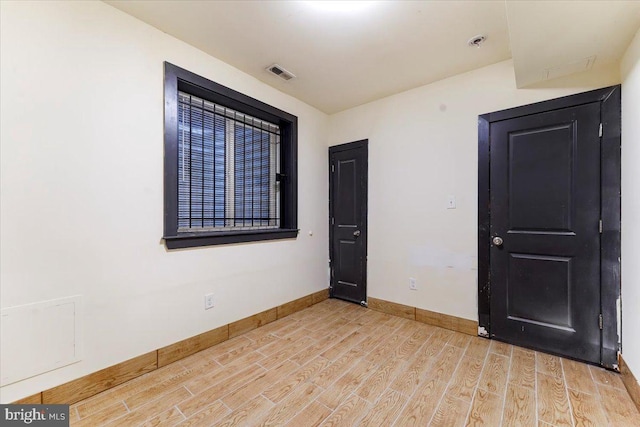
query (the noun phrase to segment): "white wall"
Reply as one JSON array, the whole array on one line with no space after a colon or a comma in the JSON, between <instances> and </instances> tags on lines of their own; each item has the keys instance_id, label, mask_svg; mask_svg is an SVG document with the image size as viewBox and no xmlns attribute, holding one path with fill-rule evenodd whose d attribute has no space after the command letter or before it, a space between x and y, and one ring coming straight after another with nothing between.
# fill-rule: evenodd
<instances>
[{"instance_id":1,"label":"white wall","mask_svg":"<svg viewBox=\"0 0 640 427\"><path fill-rule=\"evenodd\" d=\"M605 72L583 74L550 82L547 89L516 89L512 61L506 61L431 84L330 116L329 144L334 145L369 138L369 205L368 292L370 296L469 319L477 319L477 115L619 83L619 73L616 65ZM457 209L446 209L447 195L455 195L457 203ZM409 290L408 277L417 278L418 291Z\"/></svg>"},{"instance_id":2,"label":"white wall","mask_svg":"<svg viewBox=\"0 0 640 427\"><path fill-rule=\"evenodd\" d=\"M84 361L0 389L0 401L6 403L327 287L328 244L326 115L195 49L101 2L1 2L1 93L0 128L1 308L80 294L84 298ZM203 248L168 252L161 241L163 222L163 64L165 60L299 116L299 237L295 240ZM203 294L214 292L216 308L204 311Z\"/></svg>"},{"instance_id":3,"label":"white wall","mask_svg":"<svg viewBox=\"0 0 640 427\"><path fill-rule=\"evenodd\" d=\"M622 85L622 275L622 295L623 357L636 377L640 379L640 262L640 189L640 30L639 30L623 58L621 63Z\"/></svg>"}]
</instances>

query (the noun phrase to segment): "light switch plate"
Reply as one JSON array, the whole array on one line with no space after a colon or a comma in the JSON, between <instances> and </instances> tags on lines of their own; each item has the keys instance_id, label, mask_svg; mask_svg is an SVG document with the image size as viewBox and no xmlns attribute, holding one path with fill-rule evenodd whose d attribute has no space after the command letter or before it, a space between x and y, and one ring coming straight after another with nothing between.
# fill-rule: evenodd
<instances>
[{"instance_id":1,"label":"light switch plate","mask_svg":"<svg viewBox=\"0 0 640 427\"><path fill-rule=\"evenodd\" d=\"M456 207L456 199L454 195L449 195L447 198L447 209L455 209Z\"/></svg>"},{"instance_id":2,"label":"light switch plate","mask_svg":"<svg viewBox=\"0 0 640 427\"><path fill-rule=\"evenodd\" d=\"M214 307L214 297L212 293L205 295L205 310L210 309Z\"/></svg>"}]
</instances>

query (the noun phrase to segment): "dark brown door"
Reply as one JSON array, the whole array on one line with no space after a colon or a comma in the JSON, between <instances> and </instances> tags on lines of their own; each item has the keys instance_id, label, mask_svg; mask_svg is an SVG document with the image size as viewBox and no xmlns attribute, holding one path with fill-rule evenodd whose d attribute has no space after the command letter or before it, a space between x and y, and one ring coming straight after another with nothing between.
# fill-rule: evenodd
<instances>
[{"instance_id":1,"label":"dark brown door","mask_svg":"<svg viewBox=\"0 0 640 427\"><path fill-rule=\"evenodd\" d=\"M490 124L490 230L491 336L512 343L600 364L601 339L600 322L600 139L599 132L601 108L599 101L588 104L494 122Z\"/></svg>"},{"instance_id":2,"label":"dark brown door","mask_svg":"<svg viewBox=\"0 0 640 427\"><path fill-rule=\"evenodd\" d=\"M329 198L330 210L330 229L331 297L366 305L366 272L367 250L367 172L368 142L364 140L329 148L330 192Z\"/></svg>"}]
</instances>

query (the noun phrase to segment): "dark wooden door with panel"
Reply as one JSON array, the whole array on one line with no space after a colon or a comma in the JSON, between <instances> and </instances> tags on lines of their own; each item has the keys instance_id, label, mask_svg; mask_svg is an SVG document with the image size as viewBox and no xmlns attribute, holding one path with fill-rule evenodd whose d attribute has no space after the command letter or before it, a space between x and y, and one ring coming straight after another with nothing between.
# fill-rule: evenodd
<instances>
[{"instance_id":1,"label":"dark wooden door with panel","mask_svg":"<svg viewBox=\"0 0 640 427\"><path fill-rule=\"evenodd\" d=\"M586 105L497 122L491 126L491 197L492 215L491 222L492 332L495 337L595 362L600 360L600 333L598 319L600 311L600 245L599 238L600 198L599 103Z\"/></svg>"},{"instance_id":2,"label":"dark wooden door with panel","mask_svg":"<svg viewBox=\"0 0 640 427\"><path fill-rule=\"evenodd\" d=\"M597 364L615 367L615 346L612 336L616 334L615 297L619 295L619 265L609 262L619 251L619 193L612 192L620 183L610 172L615 169L616 146L603 146L603 118L607 115L602 103L615 89L603 92L601 99L585 94L485 115L487 175L483 176L480 162L480 232L479 240L480 262L480 326L484 326L490 337L511 343ZM490 185L486 200L483 195L483 180ZM603 236L603 217L611 229ZM609 125L619 137L619 122ZM619 138L617 144L617 169L619 174ZM605 315L609 323L604 327Z\"/></svg>"},{"instance_id":3,"label":"dark wooden door with panel","mask_svg":"<svg viewBox=\"0 0 640 427\"><path fill-rule=\"evenodd\" d=\"M329 196L330 212L330 251L331 285L330 293L332 297L366 305L367 224L367 174L368 142L364 140L329 148L329 156L330 192Z\"/></svg>"}]
</instances>

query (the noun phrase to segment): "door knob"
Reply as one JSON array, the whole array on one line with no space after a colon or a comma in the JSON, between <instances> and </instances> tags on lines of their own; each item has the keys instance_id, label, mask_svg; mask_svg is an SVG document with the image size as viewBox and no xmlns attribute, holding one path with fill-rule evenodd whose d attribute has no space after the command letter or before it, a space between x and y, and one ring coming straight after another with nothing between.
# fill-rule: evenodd
<instances>
[{"instance_id":1,"label":"door knob","mask_svg":"<svg viewBox=\"0 0 640 427\"><path fill-rule=\"evenodd\" d=\"M501 237L497 236L495 236L492 240L493 244L496 246L502 246L503 242L503 239Z\"/></svg>"},{"instance_id":2,"label":"door knob","mask_svg":"<svg viewBox=\"0 0 640 427\"><path fill-rule=\"evenodd\" d=\"M360 230L357 230L353 232L353 236L355 237L359 237L361 233Z\"/></svg>"}]
</instances>

